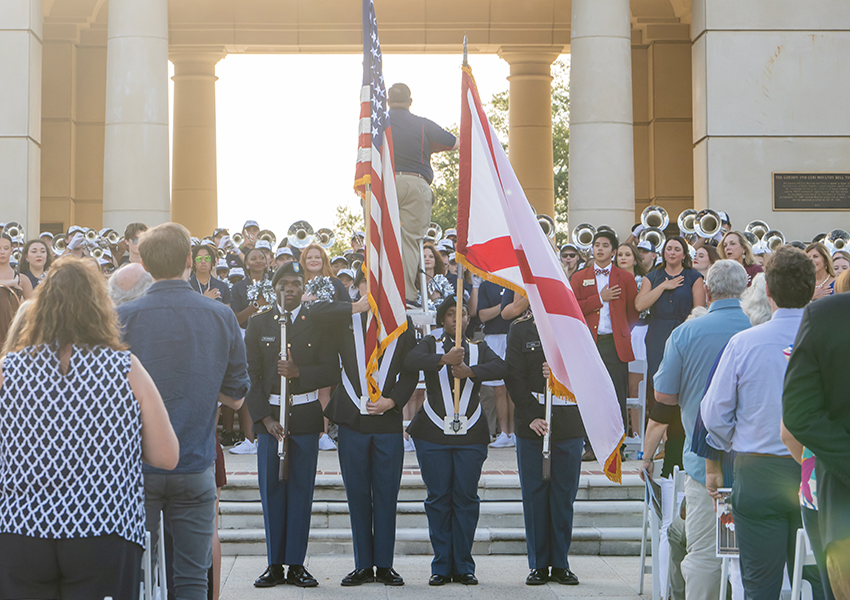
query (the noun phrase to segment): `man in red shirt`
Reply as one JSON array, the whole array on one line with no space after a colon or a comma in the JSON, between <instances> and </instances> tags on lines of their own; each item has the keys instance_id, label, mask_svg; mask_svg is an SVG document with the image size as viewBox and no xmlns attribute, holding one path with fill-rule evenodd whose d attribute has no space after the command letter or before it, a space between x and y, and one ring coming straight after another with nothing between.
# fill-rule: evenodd
<instances>
[{"instance_id":1,"label":"man in red shirt","mask_svg":"<svg viewBox=\"0 0 850 600\"><path fill-rule=\"evenodd\" d=\"M631 344L631 330L638 321L639 314L635 307L635 299L638 290L633 275L617 267L613 263L618 243L616 233L603 229L595 234L592 246L594 265L577 272L571 277L571 285L615 388L626 428L626 402L629 375L628 363L635 360Z\"/></svg>"}]
</instances>

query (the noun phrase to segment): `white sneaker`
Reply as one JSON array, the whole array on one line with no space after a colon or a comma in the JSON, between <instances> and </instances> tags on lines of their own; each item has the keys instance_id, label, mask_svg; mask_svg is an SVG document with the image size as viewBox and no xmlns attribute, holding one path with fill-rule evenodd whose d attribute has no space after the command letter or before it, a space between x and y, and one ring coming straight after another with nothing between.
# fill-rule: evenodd
<instances>
[{"instance_id":1,"label":"white sneaker","mask_svg":"<svg viewBox=\"0 0 850 600\"><path fill-rule=\"evenodd\" d=\"M322 434L319 440L319 450L324 451L336 451L337 447L331 438L326 434Z\"/></svg>"},{"instance_id":2,"label":"white sneaker","mask_svg":"<svg viewBox=\"0 0 850 600\"><path fill-rule=\"evenodd\" d=\"M489 445L489 447L494 448L508 448L515 447L516 444L507 433L502 432L497 436L496 440Z\"/></svg>"},{"instance_id":3,"label":"white sneaker","mask_svg":"<svg viewBox=\"0 0 850 600\"><path fill-rule=\"evenodd\" d=\"M512 443L512 446L516 447L516 435L513 433L509 434L508 435L508 436Z\"/></svg>"},{"instance_id":4,"label":"white sneaker","mask_svg":"<svg viewBox=\"0 0 850 600\"><path fill-rule=\"evenodd\" d=\"M257 445L256 441L252 442L246 439L231 447L229 450L230 453L240 455L244 455L257 454Z\"/></svg>"},{"instance_id":5,"label":"white sneaker","mask_svg":"<svg viewBox=\"0 0 850 600\"><path fill-rule=\"evenodd\" d=\"M405 438L404 441L404 451L407 452L415 452L415 446L411 438Z\"/></svg>"}]
</instances>

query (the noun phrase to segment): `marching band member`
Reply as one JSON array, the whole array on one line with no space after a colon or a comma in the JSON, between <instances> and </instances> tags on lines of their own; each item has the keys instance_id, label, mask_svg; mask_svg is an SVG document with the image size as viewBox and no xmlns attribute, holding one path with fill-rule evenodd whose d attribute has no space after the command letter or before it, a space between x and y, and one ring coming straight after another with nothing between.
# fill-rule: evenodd
<instances>
[{"instance_id":1,"label":"marching band member","mask_svg":"<svg viewBox=\"0 0 850 600\"><path fill-rule=\"evenodd\" d=\"M328 343L327 329L318 323L302 303L305 270L297 262L291 262L278 269L272 282L278 301L251 317L246 335L246 348L251 387L246 399L258 438L258 477L267 543L268 569L253 583L257 587L271 587L283 583L304 587L316 587L317 581L303 566L307 549L318 454L318 441L323 425L322 410L318 401L318 389L339 382L339 367L333 344ZM280 396L281 377L286 377L292 400L291 418L288 432L284 432L279 421L280 405L287 400ZM278 442L289 435L290 473L287 481L278 481ZM280 359L280 322L283 317L287 319L287 359ZM284 565L289 565L289 572L284 574Z\"/></svg>"},{"instance_id":2,"label":"marching band member","mask_svg":"<svg viewBox=\"0 0 850 600\"><path fill-rule=\"evenodd\" d=\"M402 409L414 390L418 379L417 373L402 371L405 356L416 343L413 325L408 319L408 328L385 351L375 376L382 391L377 402L369 402L365 392L365 334L369 315L366 299L366 281L363 271L358 271L357 280L361 298L353 304L342 302L319 303L315 309L334 319L333 331L339 336L339 354L343 364L342 385L337 385L324 414L339 426L339 459L349 507L356 568L341 581L342 586L355 586L374 581L393 586L404 585L404 580L393 568L397 502L403 465Z\"/></svg>"},{"instance_id":3,"label":"marching band member","mask_svg":"<svg viewBox=\"0 0 850 600\"><path fill-rule=\"evenodd\" d=\"M409 353L405 361L405 370L425 373L427 399L408 428L415 445L422 477L428 491L425 507L434 554L429 585L438 586L453 581L468 585L477 585L471 551L479 513L478 483L490 439L489 428L479 403L481 381L501 379L504 375L504 362L483 342L475 343L463 338L462 347L456 348L453 337L456 329L457 300L452 294L437 308L436 321L438 327L445 327L445 333L438 339L428 335ZM444 416L451 418L454 412L453 390L457 376L461 386L460 415L468 418L462 435L444 433ZM462 331L466 330L470 318L464 302L461 317Z\"/></svg>"},{"instance_id":4,"label":"marching band member","mask_svg":"<svg viewBox=\"0 0 850 600\"><path fill-rule=\"evenodd\" d=\"M525 582L529 585L541 585L551 581L566 585L578 585L579 580L569 567L568 555L571 542L574 503L579 483L582 452L585 432L577 406L553 395L551 423L545 421L545 388L549 373L533 314L517 319L511 326L507 338L506 363L507 372L505 380L511 399L515 405L517 460L520 479L530 573ZM551 430L551 474L549 482L543 479L543 436Z\"/></svg>"},{"instance_id":5,"label":"marching band member","mask_svg":"<svg viewBox=\"0 0 850 600\"><path fill-rule=\"evenodd\" d=\"M189 279L189 283L193 290L207 297L229 306L231 302L231 294L229 286L215 277L212 270L215 263L217 254L215 249L212 245L204 243L193 248L193 263L192 274Z\"/></svg>"}]
</instances>

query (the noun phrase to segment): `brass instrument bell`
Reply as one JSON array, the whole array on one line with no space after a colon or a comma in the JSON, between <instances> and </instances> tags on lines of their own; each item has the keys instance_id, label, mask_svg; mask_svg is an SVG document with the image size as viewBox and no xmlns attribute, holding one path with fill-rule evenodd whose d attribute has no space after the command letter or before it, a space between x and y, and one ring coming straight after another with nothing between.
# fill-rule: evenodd
<instances>
[{"instance_id":1,"label":"brass instrument bell","mask_svg":"<svg viewBox=\"0 0 850 600\"><path fill-rule=\"evenodd\" d=\"M655 205L650 205L643 210L641 214L641 224L646 228L656 228L663 231L669 224L669 216L667 212L663 207Z\"/></svg>"},{"instance_id":2,"label":"brass instrument bell","mask_svg":"<svg viewBox=\"0 0 850 600\"><path fill-rule=\"evenodd\" d=\"M335 241L335 235L334 231L329 228L320 228L316 233L316 243L325 249L328 249L334 245Z\"/></svg>"},{"instance_id":3,"label":"brass instrument bell","mask_svg":"<svg viewBox=\"0 0 850 600\"><path fill-rule=\"evenodd\" d=\"M694 226L695 232L699 237L706 238L713 238L720 232L722 224L721 218L718 212L711 209L703 209L696 214Z\"/></svg>"},{"instance_id":4,"label":"brass instrument bell","mask_svg":"<svg viewBox=\"0 0 850 600\"><path fill-rule=\"evenodd\" d=\"M556 224L553 218L548 215L544 214L537 214L537 220L539 224L544 232L547 238L554 239L556 234Z\"/></svg>"},{"instance_id":5,"label":"brass instrument bell","mask_svg":"<svg viewBox=\"0 0 850 600\"><path fill-rule=\"evenodd\" d=\"M297 248L302 249L315 242L315 237L314 230L307 221L301 220L292 224L289 228L287 233L288 245Z\"/></svg>"}]
</instances>

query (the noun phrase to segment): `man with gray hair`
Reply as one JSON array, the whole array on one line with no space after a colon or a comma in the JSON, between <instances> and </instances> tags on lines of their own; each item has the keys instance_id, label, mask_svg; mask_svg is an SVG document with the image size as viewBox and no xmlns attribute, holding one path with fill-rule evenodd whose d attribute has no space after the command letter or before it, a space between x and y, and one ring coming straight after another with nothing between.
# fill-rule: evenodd
<instances>
[{"instance_id":1,"label":"man with gray hair","mask_svg":"<svg viewBox=\"0 0 850 600\"><path fill-rule=\"evenodd\" d=\"M116 270L110 277L107 285L108 293L114 304L117 307L136 299L144 295L153 282L153 278L140 263L129 263Z\"/></svg>"},{"instance_id":2,"label":"man with gray hair","mask_svg":"<svg viewBox=\"0 0 850 600\"><path fill-rule=\"evenodd\" d=\"M667 341L662 362L654 378L656 404L651 413L645 436L643 468L652 476L653 469L652 458L669 423L674 422L680 412L686 436L682 462L687 475L685 486L687 511L685 523L687 554L682 563L687 599L713 600L719 596L721 576L721 561L716 557L715 546L714 504L706 489L705 460L691 450L694 427L709 375L718 355L734 335L750 327L750 321L740 307L740 298L747 286L747 273L739 263L731 260L720 260L711 267L706 276L705 289L710 306L708 314L700 318L685 322L674 330Z\"/></svg>"}]
</instances>

